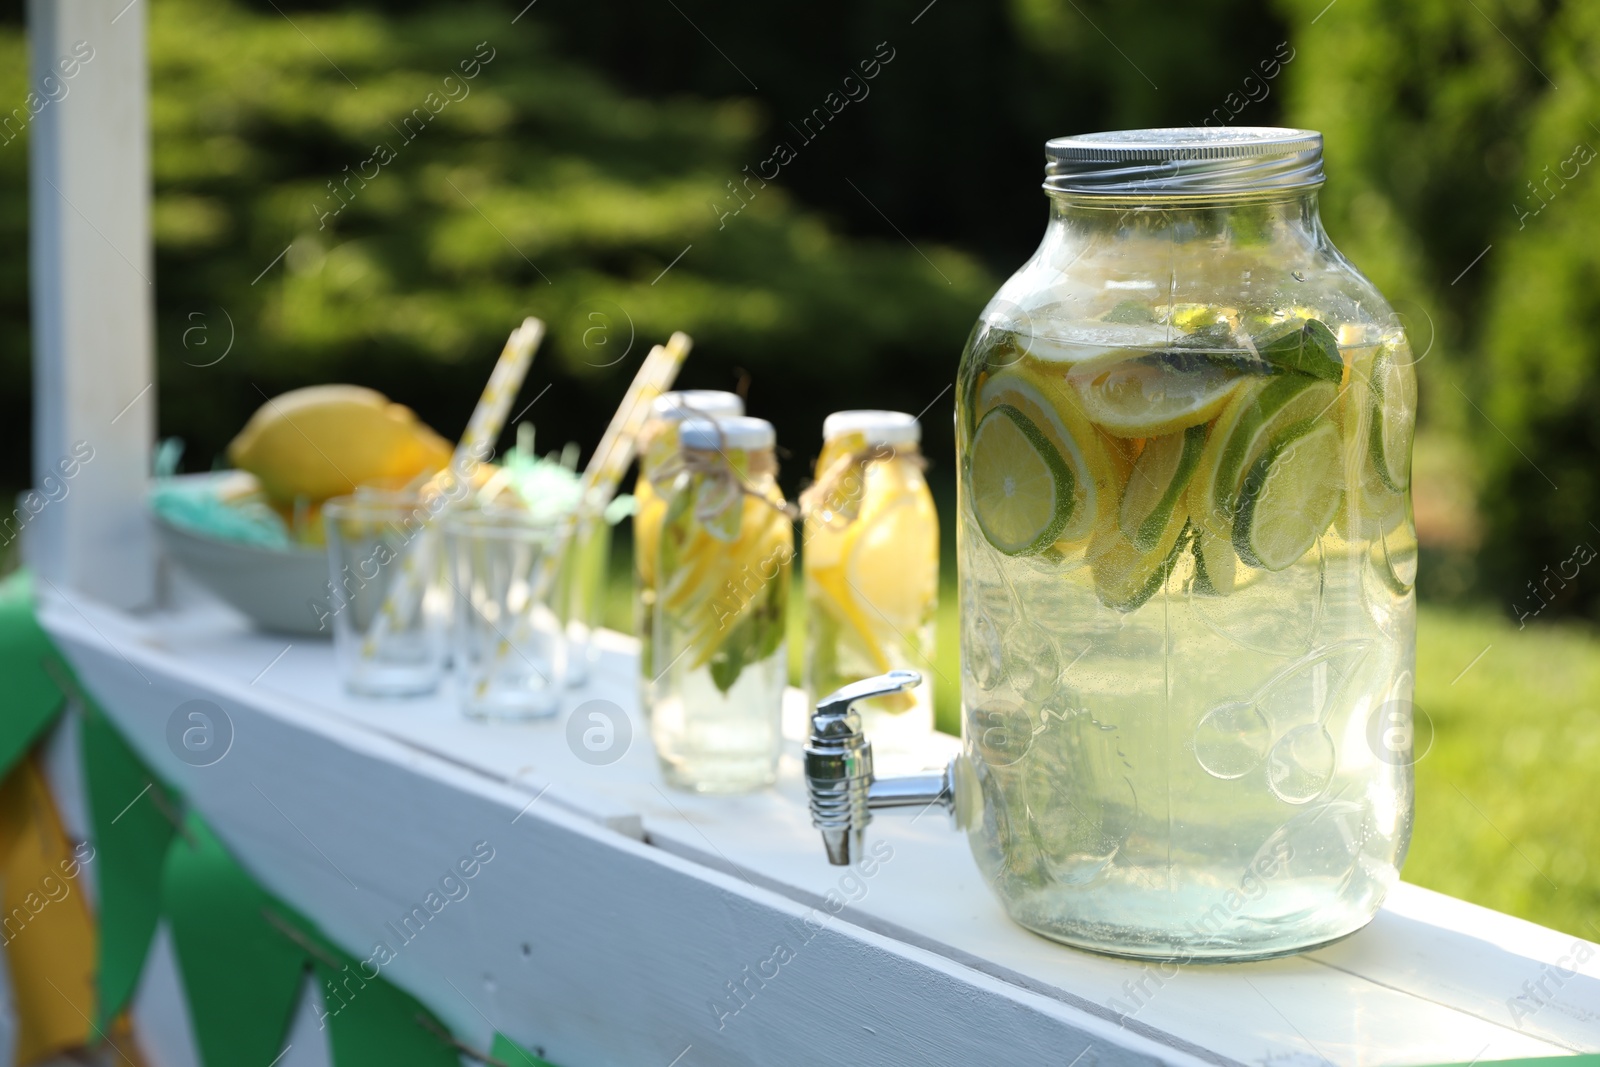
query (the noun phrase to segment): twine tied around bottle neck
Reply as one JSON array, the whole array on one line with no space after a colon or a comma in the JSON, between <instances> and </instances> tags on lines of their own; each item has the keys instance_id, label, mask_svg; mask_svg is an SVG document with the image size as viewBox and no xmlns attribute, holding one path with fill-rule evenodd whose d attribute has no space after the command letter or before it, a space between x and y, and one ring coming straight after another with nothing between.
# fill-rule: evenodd
<instances>
[{"instance_id":1,"label":"twine tied around bottle neck","mask_svg":"<svg viewBox=\"0 0 1600 1067\"><path fill-rule=\"evenodd\" d=\"M712 530L724 525L724 517L747 497L758 500L791 520L798 518L798 512L793 505L756 487L752 481L776 476L777 468L776 459L768 449L747 451L747 469L742 475L722 448L696 449L680 447L647 474L647 481L664 500L669 498L680 475L689 474L693 483L692 515L702 527Z\"/></svg>"},{"instance_id":2,"label":"twine tied around bottle neck","mask_svg":"<svg viewBox=\"0 0 1600 1067\"><path fill-rule=\"evenodd\" d=\"M858 518L865 491L866 468L872 463L893 460L904 462L921 472L927 469L927 461L918 449L900 450L891 445L878 443L838 455L799 496L801 512L808 519L814 519L828 527L838 529L846 527Z\"/></svg>"}]
</instances>

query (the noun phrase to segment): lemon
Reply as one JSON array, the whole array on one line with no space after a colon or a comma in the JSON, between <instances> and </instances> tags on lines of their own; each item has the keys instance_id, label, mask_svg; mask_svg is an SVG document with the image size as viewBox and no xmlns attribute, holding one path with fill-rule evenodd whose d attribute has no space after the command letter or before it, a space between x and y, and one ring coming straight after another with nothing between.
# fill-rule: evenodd
<instances>
[{"instance_id":1,"label":"lemon","mask_svg":"<svg viewBox=\"0 0 1600 1067\"><path fill-rule=\"evenodd\" d=\"M667 503L655 490L649 480L641 476L638 480L635 489L636 508L633 518L633 529L635 544L635 558L641 584L645 589L654 589L656 582L656 568L662 524L667 510Z\"/></svg>"},{"instance_id":2,"label":"lemon","mask_svg":"<svg viewBox=\"0 0 1600 1067\"><path fill-rule=\"evenodd\" d=\"M1017 408L1003 403L990 410L980 422L971 442L968 475L974 515L989 544L1010 556L1038 552L1056 540L1073 516L1075 497L1075 478L1070 468L1042 431Z\"/></svg>"},{"instance_id":3,"label":"lemon","mask_svg":"<svg viewBox=\"0 0 1600 1067\"><path fill-rule=\"evenodd\" d=\"M1288 428L1253 465L1240 492L1234 528L1234 548L1245 563L1271 571L1281 571L1303 558L1331 523L1340 501L1341 440L1337 426L1328 420L1307 419Z\"/></svg>"},{"instance_id":4,"label":"lemon","mask_svg":"<svg viewBox=\"0 0 1600 1067\"><path fill-rule=\"evenodd\" d=\"M294 390L272 399L259 408L228 447L229 460L238 468L255 474L272 503L287 507L302 498L312 503L351 493L360 485L404 485L419 475L444 469L451 457L451 445L419 420L411 410L370 389L348 385L325 385Z\"/></svg>"},{"instance_id":5,"label":"lemon","mask_svg":"<svg viewBox=\"0 0 1600 1067\"><path fill-rule=\"evenodd\" d=\"M1174 433L1212 420L1245 381L1238 358L1222 353L1183 349L1135 354L1116 353L1075 365L1068 376L1081 397L1088 418L1111 435L1126 438L1153 437Z\"/></svg>"},{"instance_id":6,"label":"lemon","mask_svg":"<svg viewBox=\"0 0 1600 1067\"><path fill-rule=\"evenodd\" d=\"M909 493L892 497L889 506L861 520L863 528L850 551L846 570L851 588L881 625L908 636L924 624L926 615L937 594L937 524L930 498Z\"/></svg>"}]
</instances>

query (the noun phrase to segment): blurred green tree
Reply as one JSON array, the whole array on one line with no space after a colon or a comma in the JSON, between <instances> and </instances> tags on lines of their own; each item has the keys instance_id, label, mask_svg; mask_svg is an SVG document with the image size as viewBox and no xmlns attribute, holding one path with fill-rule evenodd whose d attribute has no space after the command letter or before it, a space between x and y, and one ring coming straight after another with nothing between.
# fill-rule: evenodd
<instances>
[{"instance_id":1,"label":"blurred green tree","mask_svg":"<svg viewBox=\"0 0 1600 1067\"><path fill-rule=\"evenodd\" d=\"M1280 0L1300 55L1288 73L1287 120L1325 132L1330 180L1324 200L1325 220L1343 250L1376 280L1404 316L1422 354L1423 418L1428 425L1473 443L1486 537L1477 559L1481 585L1508 612L1550 610L1600 615L1600 566L1563 568L1579 543L1600 548L1600 417L1600 239L1600 165L1577 162L1600 148L1600 94L1593 77L1600 68L1600 10L1594 4L1432 0L1396 5L1370 0ZM1529 590L1560 569L1566 572L1537 600Z\"/></svg>"},{"instance_id":2,"label":"blurred green tree","mask_svg":"<svg viewBox=\"0 0 1600 1067\"><path fill-rule=\"evenodd\" d=\"M547 448L573 438L590 447L649 345L682 328L700 342L682 381L730 387L748 372L752 411L777 416L783 435L813 450L827 409L883 403L919 409L935 400L993 280L971 257L934 244L845 238L754 172L772 173L773 144L754 140L758 120L748 101L636 100L560 54L531 19L512 28L502 8L433 8L389 17L370 11L258 13L236 3L161 0L150 7L161 430L189 441L189 466L207 468L262 398L311 381L350 380L373 386L410 405L447 435L459 432L506 333L525 313L544 317L552 331L522 396ZM14 144L0 162L11 189L0 224L22 230L22 150ZM20 77L2 87L20 97ZM25 346L7 359L25 366ZM15 35L3 47L20 57Z\"/></svg>"}]
</instances>

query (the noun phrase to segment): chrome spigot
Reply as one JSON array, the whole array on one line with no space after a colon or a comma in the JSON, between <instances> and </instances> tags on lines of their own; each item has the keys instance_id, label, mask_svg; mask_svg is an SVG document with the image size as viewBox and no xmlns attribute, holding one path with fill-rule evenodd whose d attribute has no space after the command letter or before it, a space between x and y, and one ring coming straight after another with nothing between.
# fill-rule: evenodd
<instances>
[{"instance_id":1,"label":"chrome spigot","mask_svg":"<svg viewBox=\"0 0 1600 1067\"><path fill-rule=\"evenodd\" d=\"M817 703L812 719L810 737L805 752L805 771L813 823L821 832L830 864L848 866L864 847L864 832L874 809L941 806L948 812L954 812L956 762L942 770L878 778L874 775L871 743L864 736L859 714L853 708L857 702L906 690L921 683L920 673L907 670L897 670L847 685Z\"/></svg>"}]
</instances>

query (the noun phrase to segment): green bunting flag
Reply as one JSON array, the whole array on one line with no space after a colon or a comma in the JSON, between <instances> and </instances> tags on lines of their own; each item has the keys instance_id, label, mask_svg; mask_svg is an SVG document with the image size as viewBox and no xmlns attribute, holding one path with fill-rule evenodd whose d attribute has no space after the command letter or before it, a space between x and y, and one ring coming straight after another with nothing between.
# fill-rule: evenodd
<instances>
[{"instance_id":1,"label":"green bunting flag","mask_svg":"<svg viewBox=\"0 0 1600 1067\"><path fill-rule=\"evenodd\" d=\"M53 722L64 704L64 695L57 681L70 673L35 618L31 574L20 570L0 581L0 668L6 683L6 711L0 726L0 778L4 778Z\"/></svg>"},{"instance_id":2,"label":"green bunting flag","mask_svg":"<svg viewBox=\"0 0 1600 1067\"><path fill-rule=\"evenodd\" d=\"M158 919L164 860L175 831L176 806L171 795L138 758L102 711L91 705L86 711L82 734L82 757L97 856L95 866L100 894L97 1026L104 1029L127 1003L137 984Z\"/></svg>"},{"instance_id":3,"label":"green bunting flag","mask_svg":"<svg viewBox=\"0 0 1600 1067\"><path fill-rule=\"evenodd\" d=\"M278 1057L310 965L321 988L323 1015L335 1067L458 1067L460 1047L419 1001L377 976L324 938L313 923L270 895L237 863L197 813L180 814L178 797L157 779L87 694L80 694L85 704L81 748L100 899L95 1028L105 1032L136 989L158 921L164 916L171 929L183 988L203 1067L273 1063ZM19 571L0 581L0 668L7 682L7 707L0 719L0 781L5 778L55 721L77 682L35 618L31 576ZM503 1036L496 1035L491 1056L509 1067L552 1067Z\"/></svg>"},{"instance_id":4,"label":"green bunting flag","mask_svg":"<svg viewBox=\"0 0 1600 1067\"><path fill-rule=\"evenodd\" d=\"M185 823L184 834L172 843L167 855L162 889L162 910L170 926L201 1062L207 1067L273 1063L278 1057L307 972L305 951L283 932L289 910L277 903L237 864L205 823L191 812Z\"/></svg>"},{"instance_id":5,"label":"green bunting flag","mask_svg":"<svg viewBox=\"0 0 1600 1067\"><path fill-rule=\"evenodd\" d=\"M553 1065L529 1052L503 1035L496 1033L491 1052L492 1058L509 1067L553 1067Z\"/></svg>"},{"instance_id":6,"label":"green bunting flag","mask_svg":"<svg viewBox=\"0 0 1600 1067\"><path fill-rule=\"evenodd\" d=\"M332 1058L336 1067L459 1067L460 1058L456 1049L445 1037L449 1032L414 998L380 978L367 978L362 964L328 945L329 952L320 954L314 963L321 983L326 1021L331 1037Z\"/></svg>"}]
</instances>

